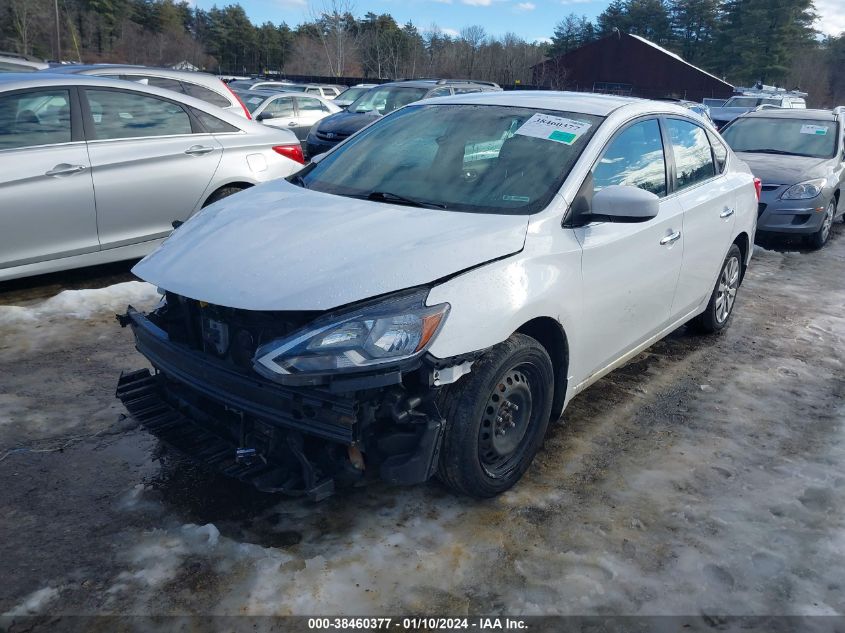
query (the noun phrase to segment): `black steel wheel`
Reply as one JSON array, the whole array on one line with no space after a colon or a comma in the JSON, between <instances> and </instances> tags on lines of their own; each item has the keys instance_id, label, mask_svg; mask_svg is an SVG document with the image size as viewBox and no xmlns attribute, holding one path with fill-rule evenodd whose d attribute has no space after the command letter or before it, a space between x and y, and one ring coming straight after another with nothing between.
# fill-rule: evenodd
<instances>
[{"instance_id":1,"label":"black steel wheel","mask_svg":"<svg viewBox=\"0 0 845 633\"><path fill-rule=\"evenodd\" d=\"M535 339L522 334L514 334L508 340L493 348L481 359L476 361L469 376L442 390L439 402L447 425L440 456L438 475L449 486L461 493L481 498L494 496L513 486L524 474L541 444L549 422L554 391L554 372L548 353Z\"/></svg>"}]
</instances>

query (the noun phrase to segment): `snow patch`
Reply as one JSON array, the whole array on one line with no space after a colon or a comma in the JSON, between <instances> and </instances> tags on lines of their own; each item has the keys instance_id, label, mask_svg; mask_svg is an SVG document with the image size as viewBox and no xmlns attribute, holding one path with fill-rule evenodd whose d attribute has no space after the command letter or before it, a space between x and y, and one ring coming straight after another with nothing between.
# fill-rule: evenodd
<instances>
[{"instance_id":1,"label":"snow patch","mask_svg":"<svg viewBox=\"0 0 845 633\"><path fill-rule=\"evenodd\" d=\"M35 615L41 613L46 606L57 598L59 594L58 589L51 587L46 587L35 591L27 596L23 601L10 610L3 614L3 616L20 616Z\"/></svg>"},{"instance_id":2,"label":"snow patch","mask_svg":"<svg viewBox=\"0 0 845 633\"><path fill-rule=\"evenodd\" d=\"M0 306L0 326L10 324L30 323L57 316L87 319L97 313L123 310L127 304L145 304L155 301L158 296L155 286L144 282L132 281L113 285L105 288L76 290L66 290L40 303L30 306Z\"/></svg>"}]
</instances>

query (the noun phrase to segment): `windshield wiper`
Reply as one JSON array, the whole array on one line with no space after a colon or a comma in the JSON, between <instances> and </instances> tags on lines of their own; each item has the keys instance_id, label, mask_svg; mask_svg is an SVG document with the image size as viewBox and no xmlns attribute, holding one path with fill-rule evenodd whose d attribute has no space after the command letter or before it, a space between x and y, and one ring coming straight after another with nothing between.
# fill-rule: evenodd
<instances>
[{"instance_id":1,"label":"windshield wiper","mask_svg":"<svg viewBox=\"0 0 845 633\"><path fill-rule=\"evenodd\" d=\"M373 191L368 194L359 196L371 201L403 204L416 207L425 208L448 209L445 204L431 202L412 198L386 191Z\"/></svg>"},{"instance_id":2,"label":"windshield wiper","mask_svg":"<svg viewBox=\"0 0 845 633\"><path fill-rule=\"evenodd\" d=\"M791 155L798 156L811 157L811 155L802 153L792 152L769 148L765 148L761 149L750 149L742 150L742 152L749 153L762 153L782 155Z\"/></svg>"}]
</instances>

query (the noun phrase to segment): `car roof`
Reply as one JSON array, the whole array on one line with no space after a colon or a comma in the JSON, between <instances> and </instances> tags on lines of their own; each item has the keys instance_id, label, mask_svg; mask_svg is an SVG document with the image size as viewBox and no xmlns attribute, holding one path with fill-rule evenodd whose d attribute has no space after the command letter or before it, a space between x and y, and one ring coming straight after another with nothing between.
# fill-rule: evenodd
<instances>
[{"instance_id":1,"label":"car roof","mask_svg":"<svg viewBox=\"0 0 845 633\"><path fill-rule=\"evenodd\" d=\"M457 85L472 85L492 87L491 82L477 82L470 80L452 80L430 79L417 79L413 80L404 80L385 83L379 85L384 86L397 86L423 88L433 88L441 86L447 87Z\"/></svg>"},{"instance_id":2,"label":"car roof","mask_svg":"<svg viewBox=\"0 0 845 633\"><path fill-rule=\"evenodd\" d=\"M138 65L124 64L70 64L52 68L44 72L64 74L94 74L98 71L104 71L106 72L118 70L147 72L162 77L187 80L193 77L201 81L216 77L212 74L198 71L182 70L177 70L169 68L150 67Z\"/></svg>"},{"instance_id":3,"label":"car roof","mask_svg":"<svg viewBox=\"0 0 845 633\"><path fill-rule=\"evenodd\" d=\"M672 113L690 113L687 109L670 102L647 101L639 98L600 94L557 91L488 91L490 92L470 93L428 100L424 103L451 103L511 106L575 112L600 116L605 116L622 107L633 104L653 104L650 111Z\"/></svg>"},{"instance_id":4,"label":"car roof","mask_svg":"<svg viewBox=\"0 0 845 633\"><path fill-rule=\"evenodd\" d=\"M835 121L836 117L832 111L820 109L786 108L768 108L763 110L750 112L743 115L743 118L780 118L805 119Z\"/></svg>"},{"instance_id":5,"label":"car roof","mask_svg":"<svg viewBox=\"0 0 845 633\"><path fill-rule=\"evenodd\" d=\"M124 80L82 74L54 73L47 71L40 71L32 73L0 73L0 91L36 88L48 88L52 86L78 86L107 87L146 93L177 101L186 105L202 110L238 127L243 129L245 123L250 123L245 118L239 115L212 105L205 101L186 95L140 83L128 82Z\"/></svg>"}]
</instances>

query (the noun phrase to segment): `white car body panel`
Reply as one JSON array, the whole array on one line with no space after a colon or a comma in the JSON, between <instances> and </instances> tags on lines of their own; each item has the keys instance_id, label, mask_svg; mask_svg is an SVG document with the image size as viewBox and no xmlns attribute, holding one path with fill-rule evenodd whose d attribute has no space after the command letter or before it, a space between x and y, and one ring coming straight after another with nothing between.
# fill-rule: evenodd
<instances>
[{"instance_id":1,"label":"white car body panel","mask_svg":"<svg viewBox=\"0 0 845 633\"><path fill-rule=\"evenodd\" d=\"M547 209L532 216L485 215L410 208L351 199L300 189L284 182L265 185L201 212L133 270L137 275L173 292L217 304L251 310L319 310L442 279L430 289L427 304L450 303L450 314L428 351L443 359L486 349L503 341L523 325L540 317L558 322L568 341L567 399L704 309L728 249L741 233L748 263L756 225L756 199L750 170L730 153L724 172L699 185L662 199L658 217L641 223L595 222L576 229L561 226L570 204L606 144L623 124L646 115L678 116L715 130L680 106L666 103L584 94L504 92L461 95L428 103L485 103L577 112L607 116ZM677 231L682 237L673 243L661 244L661 239ZM735 212L721 217L727 207Z\"/></svg>"},{"instance_id":2,"label":"white car body panel","mask_svg":"<svg viewBox=\"0 0 845 633\"><path fill-rule=\"evenodd\" d=\"M245 191L232 199L225 199L203 210L177 231L157 250L133 268L133 272L142 278L175 293L214 304L251 310L326 310L382 294L436 281L443 277L521 250L528 224L527 216L485 216L482 224L476 214L414 208L340 197L306 190L281 180Z\"/></svg>"}]
</instances>

